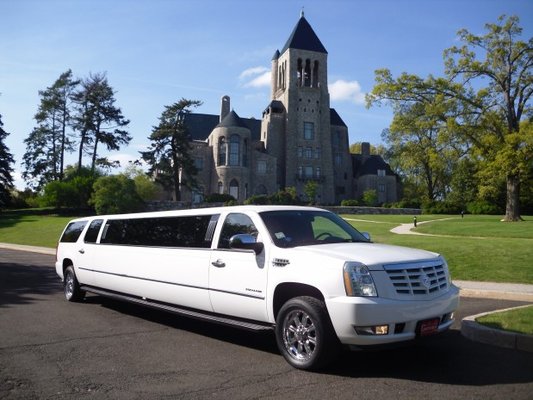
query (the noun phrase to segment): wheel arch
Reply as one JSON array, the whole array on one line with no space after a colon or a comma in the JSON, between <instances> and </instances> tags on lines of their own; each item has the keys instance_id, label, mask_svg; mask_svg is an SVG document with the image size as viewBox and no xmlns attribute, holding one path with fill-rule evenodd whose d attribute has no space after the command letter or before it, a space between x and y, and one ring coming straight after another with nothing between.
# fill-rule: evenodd
<instances>
[{"instance_id":1,"label":"wheel arch","mask_svg":"<svg viewBox=\"0 0 533 400\"><path fill-rule=\"evenodd\" d=\"M295 282L286 282L278 284L274 292L273 299L273 305L272 303L274 320L276 320L278 314L281 308L286 302L292 298L298 297L305 296L313 297L325 302L325 298L320 290L313 286L301 283Z\"/></svg>"},{"instance_id":2,"label":"wheel arch","mask_svg":"<svg viewBox=\"0 0 533 400\"><path fill-rule=\"evenodd\" d=\"M69 258L65 258L62 262L62 266L63 276L64 276L65 271L67 267L71 266L75 266L74 265L73 261Z\"/></svg>"}]
</instances>

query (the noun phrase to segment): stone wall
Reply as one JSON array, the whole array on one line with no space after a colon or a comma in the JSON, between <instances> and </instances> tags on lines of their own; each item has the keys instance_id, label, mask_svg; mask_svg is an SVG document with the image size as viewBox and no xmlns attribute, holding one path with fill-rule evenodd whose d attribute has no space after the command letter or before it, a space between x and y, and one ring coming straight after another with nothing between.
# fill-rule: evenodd
<instances>
[{"instance_id":1,"label":"stone wall","mask_svg":"<svg viewBox=\"0 0 533 400\"><path fill-rule=\"evenodd\" d=\"M377 214L400 215L421 215L421 209L409 208L392 208L370 207L351 207L329 206L319 206L319 207L333 212L339 214ZM192 204L189 202L163 201L153 201L146 204L146 211L161 211L176 210L196 208L203 208L223 206L223 203L204 203Z\"/></svg>"},{"instance_id":2,"label":"stone wall","mask_svg":"<svg viewBox=\"0 0 533 400\"><path fill-rule=\"evenodd\" d=\"M411 208L393 208L371 207L356 206L356 207L329 206L328 206L320 206L320 208L323 208L338 214L375 214L398 215L419 215L423 212L421 209Z\"/></svg>"}]
</instances>

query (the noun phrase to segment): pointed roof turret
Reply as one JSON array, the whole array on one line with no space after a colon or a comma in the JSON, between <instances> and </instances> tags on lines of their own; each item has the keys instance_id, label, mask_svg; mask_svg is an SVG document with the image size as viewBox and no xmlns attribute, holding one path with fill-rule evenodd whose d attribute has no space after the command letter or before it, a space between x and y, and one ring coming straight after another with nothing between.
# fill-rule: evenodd
<instances>
[{"instance_id":1,"label":"pointed roof turret","mask_svg":"<svg viewBox=\"0 0 533 400\"><path fill-rule=\"evenodd\" d=\"M276 60L279 59L280 55L279 49L278 51L277 49L272 58L272 60Z\"/></svg>"},{"instance_id":2,"label":"pointed roof turret","mask_svg":"<svg viewBox=\"0 0 533 400\"><path fill-rule=\"evenodd\" d=\"M249 129L249 128L242 120L237 114L236 112L232 110L231 112L227 114L217 126L218 127L240 127Z\"/></svg>"},{"instance_id":3,"label":"pointed roof turret","mask_svg":"<svg viewBox=\"0 0 533 400\"><path fill-rule=\"evenodd\" d=\"M298 22L282 50L281 55L289 48L319 52L328 54L325 48L304 16L303 12L302 10L301 16Z\"/></svg>"}]
</instances>

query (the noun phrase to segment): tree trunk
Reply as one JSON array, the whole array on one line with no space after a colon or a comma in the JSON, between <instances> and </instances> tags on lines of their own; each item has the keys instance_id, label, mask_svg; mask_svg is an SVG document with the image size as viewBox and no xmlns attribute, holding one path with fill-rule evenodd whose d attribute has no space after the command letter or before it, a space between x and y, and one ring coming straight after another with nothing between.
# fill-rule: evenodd
<instances>
[{"instance_id":1,"label":"tree trunk","mask_svg":"<svg viewBox=\"0 0 533 400\"><path fill-rule=\"evenodd\" d=\"M520 181L519 176L515 175L508 175L507 178L506 204L506 213L503 221L511 222L512 221L519 221L521 220L519 204L519 197Z\"/></svg>"},{"instance_id":2,"label":"tree trunk","mask_svg":"<svg viewBox=\"0 0 533 400\"><path fill-rule=\"evenodd\" d=\"M85 130L84 132L83 130L81 133L79 149L78 160L78 174L80 174L82 166L83 148L85 140L86 134Z\"/></svg>"},{"instance_id":3,"label":"tree trunk","mask_svg":"<svg viewBox=\"0 0 533 400\"><path fill-rule=\"evenodd\" d=\"M173 163L172 168L173 181L175 193L175 197L176 201L180 201L181 199L180 187L179 183L179 166L177 154L177 147L174 142L175 138L172 138L171 147L172 155L172 159Z\"/></svg>"},{"instance_id":4,"label":"tree trunk","mask_svg":"<svg viewBox=\"0 0 533 400\"><path fill-rule=\"evenodd\" d=\"M97 149L99 141L99 139L97 135L95 135L94 144L94 151L92 157L91 170L91 172L94 176L96 162L97 154Z\"/></svg>"}]
</instances>

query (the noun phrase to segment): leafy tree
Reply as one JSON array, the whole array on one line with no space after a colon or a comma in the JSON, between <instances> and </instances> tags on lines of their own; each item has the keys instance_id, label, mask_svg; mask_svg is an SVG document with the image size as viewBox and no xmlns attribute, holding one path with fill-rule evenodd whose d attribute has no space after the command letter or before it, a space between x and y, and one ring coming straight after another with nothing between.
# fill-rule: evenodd
<instances>
[{"instance_id":1,"label":"leafy tree","mask_svg":"<svg viewBox=\"0 0 533 400\"><path fill-rule=\"evenodd\" d=\"M317 182L313 180L308 180L304 186L304 192L310 204L314 204L316 199L316 196L318 188L318 184Z\"/></svg>"},{"instance_id":2,"label":"leafy tree","mask_svg":"<svg viewBox=\"0 0 533 400\"><path fill-rule=\"evenodd\" d=\"M113 175L99 178L94 185L94 192L90 202L95 208L97 214L110 214L134 212L141 210L144 205L136 190L134 181L121 174L119 175Z\"/></svg>"},{"instance_id":3,"label":"leafy tree","mask_svg":"<svg viewBox=\"0 0 533 400\"><path fill-rule=\"evenodd\" d=\"M382 144L376 145L370 144L370 154L375 155L380 155L384 158L385 158L386 152L386 148ZM362 154L362 142L354 142L356 143L352 143L349 147L349 152L352 154Z\"/></svg>"},{"instance_id":4,"label":"leafy tree","mask_svg":"<svg viewBox=\"0 0 533 400\"><path fill-rule=\"evenodd\" d=\"M506 17L500 16L497 24L486 24L487 33L482 36L475 35L464 29L457 33L465 45L461 47L453 47L445 51L446 74L453 79L462 79L462 83L468 84L468 91L451 92L450 95L460 99L465 106L465 111L479 114L479 123L473 126L480 126L484 129L466 129L461 131L466 138L473 142L480 154L484 157L494 170L498 170L505 177L507 190L505 220L510 221L520 220L519 200L521 176L527 173L527 167L533 158L533 150L530 139L531 131L523 131L520 124L523 117L530 118L533 114L530 103L530 99L533 92L533 38L529 38L527 43L518 39L522 32L517 16ZM469 83L474 81L480 85L483 80L489 82L487 86L477 90ZM465 118L467 128L472 124L470 118ZM484 55L485 60L477 60L480 52Z\"/></svg>"},{"instance_id":5,"label":"leafy tree","mask_svg":"<svg viewBox=\"0 0 533 400\"><path fill-rule=\"evenodd\" d=\"M376 190L374 189L368 189L370 190L366 190L363 194L363 198L362 199L364 204L368 206L376 206L378 202L378 195Z\"/></svg>"},{"instance_id":6,"label":"leafy tree","mask_svg":"<svg viewBox=\"0 0 533 400\"><path fill-rule=\"evenodd\" d=\"M202 103L196 100L188 100L183 98L170 106L166 106L159 119L159 124L153 128L151 135L149 137L151 144L148 151L141 152L142 159L147 162L150 167L149 172L160 183L167 189L174 189L175 197L178 202L181 198L180 186L183 185L192 189L196 187L197 183L195 177L197 170L194 165L194 161L190 154L190 138L183 118L185 114L189 113L191 108L200 106Z\"/></svg>"},{"instance_id":7,"label":"leafy tree","mask_svg":"<svg viewBox=\"0 0 533 400\"><path fill-rule=\"evenodd\" d=\"M89 202L94 190L93 186L95 182L103 173L99 170L92 171L84 166L80 169L76 166L67 166L65 169L65 176L63 181L52 181L45 185L43 189L43 194L40 199L40 206L50 206L58 208L63 207L80 208L82 209L90 207Z\"/></svg>"},{"instance_id":8,"label":"leafy tree","mask_svg":"<svg viewBox=\"0 0 533 400\"><path fill-rule=\"evenodd\" d=\"M12 164L14 163L14 159L4 141L9 134L2 128L3 126L2 117L0 114L0 207L4 207L9 204L11 196L10 194L10 190L13 186L13 175L12 177L13 169Z\"/></svg>"},{"instance_id":9,"label":"leafy tree","mask_svg":"<svg viewBox=\"0 0 533 400\"><path fill-rule=\"evenodd\" d=\"M128 178L133 180L135 184L136 191L140 198L144 201L148 201L153 200L158 198L161 192L160 188L154 181L150 179L147 175L142 169L137 167L133 164L130 164L125 170L123 174Z\"/></svg>"},{"instance_id":10,"label":"leafy tree","mask_svg":"<svg viewBox=\"0 0 533 400\"><path fill-rule=\"evenodd\" d=\"M71 118L70 114L72 95L79 81L73 78L72 71L68 70L60 75L51 87L39 92L41 100L38 110L34 118L38 124L24 141L26 145L26 151L23 157L23 164L25 169L23 176L31 187L39 188L49 181L63 179L65 152L73 151L73 143L66 132Z\"/></svg>"},{"instance_id":11,"label":"leafy tree","mask_svg":"<svg viewBox=\"0 0 533 400\"><path fill-rule=\"evenodd\" d=\"M527 170L533 156L533 151L529 137L530 131L523 132L520 122L525 118L532 118L530 100L533 89L532 67L533 63L533 37L526 43L518 39L522 32L517 16L507 17L501 16L496 24L486 24L487 33L481 37L464 30L459 31L459 37L465 44L461 47L455 47L445 50L446 77L422 79L414 75L403 74L397 79L393 79L389 70L376 71L376 85L367 99L368 105L385 101L408 108L414 104L425 103L428 97L434 99L433 115L440 124L439 128L448 134L449 140L456 140L469 146L470 155L483 161L485 169L489 168L506 180L506 208L505 221L515 221L520 219L519 198L521 181Z\"/></svg>"},{"instance_id":12,"label":"leafy tree","mask_svg":"<svg viewBox=\"0 0 533 400\"><path fill-rule=\"evenodd\" d=\"M76 103L76 112L74 125L80 136L78 152L78 165L81 169L84 152L91 156L91 168L93 172L99 163L107 163L105 158L98 158L99 144L105 145L108 151L119 150L121 145L131 142L131 137L127 131L123 129L131 122L123 117L121 109L115 106L115 92L109 84L106 75L102 73L92 74L81 82L81 89L76 92L73 97Z\"/></svg>"}]
</instances>

